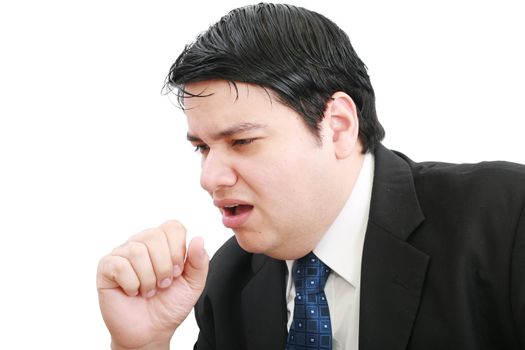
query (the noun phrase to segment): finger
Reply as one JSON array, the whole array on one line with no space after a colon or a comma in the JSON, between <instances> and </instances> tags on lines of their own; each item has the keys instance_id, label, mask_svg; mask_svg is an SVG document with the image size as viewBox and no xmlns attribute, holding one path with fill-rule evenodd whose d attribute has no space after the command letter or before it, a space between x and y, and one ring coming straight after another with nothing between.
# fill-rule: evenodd
<instances>
[{"instance_id":1,"label":"finger","mask_svg":"<svg viewBox=\"0 0 525 350\"><path fill-rule=\"evenodd\" d=\"M165 288L171 285L173 274L173 265L169 245L164 231L160 228L156 228L145 231L141 234L133 237L131 241L137 241L144 244L148 251L151 262L156 278L156 283L158 287Z\"/></svg>"},{"instance_id":2,"label":"finger","mask_svg":"<svg viewBox=\"0 0 525 350\"><path fill-rule=\"evenodd\" d=\"M203 290L205 284L208 271L209 261L208 255L204 248L204 240L200 237L195 237L189 242L187 257L185 262L183 275L189 284L191 288L201 291Z\"/></svg>"},{"instance_id":3,"label":"finger","mask_svg":"<svg viewBox=\"0 0 525 350\"><path fill-rule=\"evenodd\" d=\"M122 246L115 248L111 255L119 256L128 260L129 261L139 280L140 285L139 289L143 296L150 297L154 295L156 291L156 283L157 279L153 268L148 249L144 243L135 241L130 241Z\"/></svg>"},{"instance_id":4,"label":"finger","mask_svg":"<svg viewBox=\"0 0 525 350\"><path fill-rule=\"evenodd\" d=\"M108 255L100 260L97 271L97 289L110 289L121 288L128 296L136 296L138 293L140 284L139 279L134 270L129 260L119 256Z\"/></svg>"},{"instance_id":5,"label":"finger","mask_svg":"<svg viewBox=\"0 0 525 350\"><path fill-rule=\"evenodd\" d=\"M175 220L174 220L163 223L160 228L164 231L169 247L173 268L173 277L177 277L181 274L183 269L186 252L186 230L182 224Z\"/></svg>"}]
</instances>

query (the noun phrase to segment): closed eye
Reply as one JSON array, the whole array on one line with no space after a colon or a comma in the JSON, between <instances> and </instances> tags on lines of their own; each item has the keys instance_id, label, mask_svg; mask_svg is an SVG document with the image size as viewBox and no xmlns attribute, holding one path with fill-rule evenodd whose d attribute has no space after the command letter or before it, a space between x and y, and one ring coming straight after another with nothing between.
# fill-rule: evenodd
<instances>
[{"instance_id":1,"label":"closed eye","mask_svg":"<svg viewBox=\"0 0 525 350\"><path fill-rule=\"evenodd\" d=\"M209 146L205 144L198 144L196 145L195 146L195 150L193 151L203 154L207 152L209 150Z\"/></svg>"},{"instance_id":2,"label":"closed eye","mask_svg":"<svg viewBox=\"0 0 525 350\"><path fill-rule=\"evenodd\" d=\"M252 143L258 138L249 138L245 139L237 139L232 141L232 146L238 146L247 145Z\"/></svg>"}]
</instances>

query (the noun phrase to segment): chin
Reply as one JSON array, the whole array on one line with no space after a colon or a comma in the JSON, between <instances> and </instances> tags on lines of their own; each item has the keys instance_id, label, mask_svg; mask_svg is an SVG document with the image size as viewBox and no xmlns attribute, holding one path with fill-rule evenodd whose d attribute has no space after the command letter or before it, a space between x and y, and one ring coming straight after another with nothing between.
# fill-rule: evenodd
<instances>
[{"instance_id":1,"label":"chin","mask_svg":"<svg viewBox=\"0 0 525 350\"><path fill-rule=\"evenodd\" d=\"M236 239L240 247L244 250L250 253L259 254L264 254L268 255L269 248L267 242L261 239L262 238L260 232L251 231L249 230L235 229L234 231Z\"/></svg>"},{"instance_id":2,"label":"chin","mask_svg":"<svg viewBox=\"0 0 525 350\"><path fill-rule=\"evenodd\" d=\"M250 253L259 254L264 254L266 250L264 248L261 244L253 241L254 240L247 239L241 235L235 234L236 239L240 247L244 250Z\"/></svg>"}]
</instances>

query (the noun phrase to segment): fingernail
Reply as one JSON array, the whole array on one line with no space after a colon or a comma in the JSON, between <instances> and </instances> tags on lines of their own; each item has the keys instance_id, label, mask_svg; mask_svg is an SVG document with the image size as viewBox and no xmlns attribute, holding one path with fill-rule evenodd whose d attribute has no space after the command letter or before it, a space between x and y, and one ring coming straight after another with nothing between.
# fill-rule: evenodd
<instances>
[{"instance_id":1,"label":"fingernail","mask_svg":"<svg viewBox=\"0 0 525 350\"><path fill-rule=\"evenodd\" d=\"M159 286L162 288L166 288L170 286L172 281L172 279L170 278L165 278L165 279L161 281Z\"/></svg>"},{"instance_id":2,"label":"fingernail","mask_svg":"<svg viewBox=\"0 0 525 350\"><path fill-rule=\"evenodd\" d=\"M145 298L150 298L154 296L156 293L156 289L151 289L153 290L148 291L145 296L147 297Z\"/></svg>"},{"instance_id":3,"label":"fingernail","mask_svg":"<svg viewBox=\"0 0 525 350\"><path fill-rule=\"evenodd\" d=\"M173 276L176 277L180 276L182 271L179 265L175 265L173 268Z\"/></svg>"}]
</instances>

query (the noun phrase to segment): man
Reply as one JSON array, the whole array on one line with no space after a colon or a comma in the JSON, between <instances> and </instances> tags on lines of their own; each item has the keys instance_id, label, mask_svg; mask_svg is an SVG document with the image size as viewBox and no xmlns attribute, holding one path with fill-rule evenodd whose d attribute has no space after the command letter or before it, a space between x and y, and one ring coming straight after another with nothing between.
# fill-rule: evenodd
<instances>
[{"instance_id":1,"label":"man","mask_svg":"<svg viewBox=\"0 0 525 350\"><path fill-rule=\"evenodd\" d=\"M436 163L415 163L403 155L387 150L379 143L385 135L375 113L374 94L366 69L353 49L345 33L323 16L301 8L284 5L261 4L233 10L186 48L171 68L166 86L176 91L187 116L189 140L202 155L201 184L222 214L224 225L234 230L236 236L224 244L209 264L200 237L190 241L187 250L183 225L173 220L134 236L99 262L97 281L101 310L112 337L113 349L167 349L173 333L195 305L200 332L195 349L302 349L309 345L329 349L525 349L525 167L504 162L463 165ZM298 275L313 270L321 276L306 281L316 285L315 295ZM303 296L316 304L304 305Z\"/></svg>"}]
</instances>

